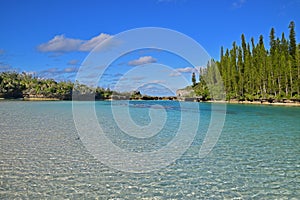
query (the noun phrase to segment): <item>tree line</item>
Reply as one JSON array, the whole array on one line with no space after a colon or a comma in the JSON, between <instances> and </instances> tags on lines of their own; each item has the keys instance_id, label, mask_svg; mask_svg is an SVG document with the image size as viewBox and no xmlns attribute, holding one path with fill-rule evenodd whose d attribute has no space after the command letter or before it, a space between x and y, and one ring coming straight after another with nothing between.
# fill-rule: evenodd
<instances>
[{"instance_id":1,"label":"tree line","mask_svg":"<svg viewBox=\"0 0 300 200\"><path fill-rule=\"evenodd\" d=\"M58 82L52 79L43 79L24 72L20 73L8 71L4 72L0 72L0 98L9 99L28 98L43 99L72 100L73 97L76 100L104 100L108 99L121 100L125 100L129 99L136 100L173 100L175 97L154 97L146 95L142 95L139 91L123 92L118 92L108 89L110 88L105 89L101 87L92 87L82 84L77 81L74 83L70 81L64 81Z\"/></svg>"},{"instance_id":2,"label":"tree line","mask_svg":"<svg viewBox=\"0 0 300 200\"><path fill-rule=\"evenodd\" d=\"M241 36L241 45L237 45L237 43L233 42L231 49L225 49L221 46L220 61L213 61L218 69L222 79L223 85L227 100L233 99L240 100L250 100L248 101L259 100L280 101L287 99L296 101L300 101L300 45L296 43L295 23L292 20L289 25L289 35L288 39L283 32L280 37L276 37L275 29L271 28L269 39L269 49L267 49L264 43L264 38L260 34L258 43L255 43L253 36L250 42L247 42L243 33ZM211 76L208 71L213 69L211 62L206 69L200 72L200 81L198 84L195 79L195 74L192 75L192 87L197 95L201 95L206 98L211 98L209 89L207 85L207 77Z\"/></svg>"},{"instance_id":3,"label":"tree line","mask_svg":"<svg viewBox=\"0 0 300 200\"><path fill-rule=\"evenodd\" d=\"M74 83L70 81L64 81L58 82L52 79L47 79L39 78L30 74L24 72L20 73L8 71L4 72L0 72L0 98L9 99L28 98L43 99L72 100L73 97L76 100L103 100L107 99L122 100L128 99L137 100L161 100L174 99L171 97L153 97L146 95L142 95L139 91L125 92L118 92L110 90L109 88L105 89L101 87L96 87L96 88L82 84L77 81Z\"/></svg>"},{"instance_id":4,"label":"tree line","mask_svg":"<svg viewBox=\"0 0 300 200\"><path fill-rule=\"evenodd\" d=\"M111 90L102 88L101 87L93 88L87 86L82 84L77 83L73 83L70 81L64 81L58 82L52 79L43 79L33 76L32 74L12 72L6 71L8 72L0 72L0 98L36 98L53 98L63 100L71 100L73 92L78 93L82 95L90 94L94 95L96 99L106 99L110 98L113 93Z\"/></svg>"}]
</instances>

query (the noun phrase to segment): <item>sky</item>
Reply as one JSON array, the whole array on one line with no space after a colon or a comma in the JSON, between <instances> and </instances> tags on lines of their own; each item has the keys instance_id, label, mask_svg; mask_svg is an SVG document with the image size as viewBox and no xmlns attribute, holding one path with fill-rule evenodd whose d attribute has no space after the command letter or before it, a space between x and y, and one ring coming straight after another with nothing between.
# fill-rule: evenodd
<instances>
[{"instance_id":1,"label":"sky","mask_svg":"<svg viewBox=\"0 0 300 200\"><path fill-rule=\"evenodd\" d=\"M289 32L288 25L291 20L295 21L297 44L300 40L300 0L269 0L264 1L252 0L212 0L208 1L200 0L25 0L0 0L0 71L14 71L30 73L41 78L52 78L58 81L69 80L74 81L83 65L86 65L91 58L91 54L100 43L104 43L118 36L120 40L124 40L119 44L113 44L110 51L119 52L122 45L126 42L122 33L135 33L130 31L138 28L149 27L165 28L184 35L185 39L178 40L174 37L166 36L166 39L172 39L172 48L178 48L182 47L182 51L192 51L195 55L197 51L184 49L186 45L185 40L192 40L202 46L204 51L211 57L218 61L221 47L230 48L234 40L239 44L241 33L245 34L247 41L253 36L257 42L260 34L264 35L266 47L268 47L268 36L272 26L279 38L284 31L287 37ZM141 90L144 94L155 95L172 95L176 89L184 87L190 83L191 72L196 72L194 68L201 67L202 63L194 63L181 55L168 52L162 49L143 48L121 54L112 61L106 67L96 68L99 80L95 79L101 87L108 87L120 91ZM138 43L143 39L155 42L155 35L136 36L131 42ZM153 43L153 47L159 46Z\"/></svg>"}]
</instances>

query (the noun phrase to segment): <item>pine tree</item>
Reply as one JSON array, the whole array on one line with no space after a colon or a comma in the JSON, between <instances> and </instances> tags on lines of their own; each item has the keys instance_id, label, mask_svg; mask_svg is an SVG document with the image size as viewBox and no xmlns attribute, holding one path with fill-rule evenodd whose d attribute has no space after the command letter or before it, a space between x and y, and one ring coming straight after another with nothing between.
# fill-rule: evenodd
<instances>
[{"instance_id":1,"label":"pine tree","mask_svg":"<svg viewBox=\"0 0 300 200\"><path fill-rule=\"evenodd\" d=\"M220 56L220 61L216 62L222 78L227 96L227 100L234 99L259 100L278 100L280 101L285 99L300 100L300 44L296 45L295 32L295 23L291 22L289 26L290 31L289 40L286 39L284 33L282 33L281 38L276 37L274 28L271 28L269 38L269 50L265 47L263 35L260 35L258 43L255 43L253 36L251 39L251 44L247 43L244 34L241 35L241 45L237 45L234 41L231 48L224 51L224 47L221 47ZM208 66L206 74L215 74L214 68ZM214 88L206 84L207 88ZM209 83L214 83L212 79ZM211 78L215 76L207 76Z\"/></svg>"},{"instance_id":2,"label":"pine tree","mask_svg":"<svg viewBox=\"0 0 300 200\"><path fill-rule=\"evenodd\" d=\"M231 88L230 71L230 60L229 51L230 50L226 49L225 55L224 55L222 63L222 72L221 76L222 75L225 88L225 91L227 95L227 99L230 99L230 91L231 93L230 88Z\"/></svg>"},{"instance_id":3,"label":"pine tree","mask_svg":"<svg viewBox=\"0 0 300 200\"><path fill-rule=\"evenodd\" d=\"M274 55L276 41L275 38L275 30L272 26L270 33L269 40L270 38L270 54L273 55Z\"/></svg>"},{"instance_id":4,"label":"pine tree","mask_svg":"<svg viewBox=\"0 0 300 200\"><path fill-rule=\"evenodd\" d=\"M192 74L192 83L194 87L196 84L196 77L194 71Z\"/></svg>"},{"instance_id":5,"label":"pine tree","mask_svg":"<svg viewBox=\"0 0 300 200\"><path fill-rule=\"evenodd\" d=\"M251 73L253 78L251 81L252 85L252 90L255 96L256 96L255 99L258 99L258 96L260 92L259 88L260 88L259 70L259 66L258 59L259 61L258 54L259 56L258 48L255 44L253 36L251 39L252 53L252 54Z\"/></svg>"},{"instance_id":6,"label":"pine tree","mask_svg":"<svg viewBox=\"0 0 300 200\"><path fill-rule=\"evenodd\" d=\"M284 79L283 79L285 90L284 90L286 98L287 96L288 98L290 91L289 82L289 74L290 70L289 63L289 49L288 42L285 38L285 36L283 32L282 35L280 43L280 66L282 71L284 75Z\"/></svg>"},{"instance_id":7,"label":"pine tree","mask_svg":"<svg viewBox=\"0 0 300 200\"><path fill-rule=\"evenodd\" d=\"M297 87L296 85L297 89L297 97L299 101L300 97L300 44L298 44L296 54L296 58L297 74Z\"/></svg>"},{"instance_id":8,"label":"pine tree","mask_svg":"<svg viewBox=\"0 0 300 200\"><path fill-rule=\"evenodd\" d=\"M236 42L233 42L232 49L230 51L230 76L230 83L231 89L230 87L231 95L232 97L236 98L237 96L238 91L237 82L238 75L237 72L237 66L236 62L237 58L237 49Z\"/></svg>"},{"instance_id":9,"label":"pine tree","mask_svg":"<svg viewBox=\"0 0 300 200\"><path fill-rule=\"evenodd\" d=\"M298 82L293 80L297 80L297 76L296 57L296 47L297 49L296 42L295 25L294 21L291 21L289 25L290 32L289 37L289 50L291 66L290 69L290 78L291 92L291 96L293 96L293 93L296 91L297 85L294 84Z\"/></svg>"},{"instance_id":10,"label":"pine tree","mask_svg":"<svg viewBox=\"0 0 300 200\"><path fill-rule=\"evenodd\" d=\"M243 74L244 69L242 48L240 47L238 48L237 63L237 70L238 76L237 80L238 84L238 91L239 99L244 99L244 86L243 88L244 82L244 72Z\"/></svg>"},{"instance_id":11,"label":"pine tree","mask_svg":"<svg viewBox=\"0 0 300 200\"><path fill-rule=\"evenodd\" d=\"M276 97L277 95L277 86L276 82L277 76L277 68L278 68L276 56L276 46L275 33L275 29L273 28L271 28L269 39L270 39L270 59L269 74L270 90Z\"/></svg>"},{"instance_id":12,"label":"pine tree","mask_svg":"<svg viewBox=\"0 0 300 200\"><path fill-rule=\"evenodd\" d=\"M264 45L263 38L262 34L261 36L260 34L258 47L259 55L258 65L259 67L259 76L260 88L260 92L262 96L263 100L264 99L266 98L267 88L266 86L267 82L267 69L267 65L266 61L267 55Z\"/></svg>"},{"instance_id":13,"label":"pine tree","mask_svg":"<svg viewBox=\"0 0 300 200\"><path fill-rule=\"evenodd\" d=\"M295 62L296 54L296 38L295 29L295 25L294 21L291 21L289 25L290 32L289 37L289 52L293 60L293 62Z\"/></svg>"}]
</instances>

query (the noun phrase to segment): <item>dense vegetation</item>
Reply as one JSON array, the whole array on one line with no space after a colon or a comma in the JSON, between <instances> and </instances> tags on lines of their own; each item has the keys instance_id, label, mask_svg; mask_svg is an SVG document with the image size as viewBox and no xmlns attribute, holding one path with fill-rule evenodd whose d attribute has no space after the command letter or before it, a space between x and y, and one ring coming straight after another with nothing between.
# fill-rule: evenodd
<instances>
[{"instance_id":1,"label":"dense vegetation","mask_svg":"<svg viewBox=\"0 0 300 200\"><path fill-rule=\"evenodd\" d=\"M287 99L295 101L300 101L300 93L299 89L300 85L300 44L296 44L295 22L291 21L289 27L289 38L287 39L283 32L280 38L276 37L274 28L271 29L269 39L269 50L265 47L263 35L260 35L258 43L256 45L252 36L251 43L246 41L244 34L241 35L241 46L238 46L236 42L233 42L231 49L226 49L225 52L222 46L221 51L220 61L216 61L215 63L218 68L221 75L227 100L233 99L240 100L247 100L251 101L256 100L281 101ZM196 94L204 97L205 98L211 98L204 76L208 76L208 72L210 69L211 64L204 72L202 70L199 83L195 83L195 77L192 75L193 88Z\"/></svg>"},{"instance_id":2,"label":"dense vegetation","mask_svg":"<svg viewBox=\"0 0 300 200\"><path fill-rule=\"evenodd\" d=\"M109 89L105 89L100 87L94 88L88 86L77 82L73 83L69 81L67 82L57 82L52 79L42 79L35 77L30 74L13 72L0 72L0 98L11 99L23 98L28 99L41 100L45 99L46 100L72 100L72 97L78 100L94 100L92 99L101 100L109 99L122 100L126 99L141 100L173 100L175 97L154 97L146 95L142 95L139 91L125 92L122 93L113 91Z\"/></svg>"},{"instance_id":3,"label":"dense vegetation","mask_svg":"<svg viewBox=\"0 0 300 200\"><path fill-rule=\"evenodd\" d=\"M35 77L30 74L13 72L2 72L0 75L0 98L53 98L63 100L68 100L72 99L72 95L73 89L75 84L69 81L67 82L57 82L52 79L42 79ZM109 89L104 89L99 87L95 89L92 89L84 85L77 85L75 92L79 92L82 94L91 93L95 95L96 99L105 99L111 97L112 93Z\"/></svg>"},{"instance_id":4,"label":"dense vegetation","mask_svg":"<svg viewBox=\"0 0 300 200\"><path fill-rule=\"evenodd\" d=\"M52 79L42 79L35 77L30 74L13 72L2 72L0 75L0 98L11 99L23 98L28 99L41 100L45 99L46 100L56 99L57 100L72 100L73 96L77 100L90 100L94 99L99 100L111 99L120 100L128 99L139 100L160 100L175 99L170 97L154 97L143 95L138 91L126 92L121 93L99 87L95 88L89 87L83 84L79 84L78 82L73 83L69 81L67 82L57 82Z\"/></svg>"}]
</instances>

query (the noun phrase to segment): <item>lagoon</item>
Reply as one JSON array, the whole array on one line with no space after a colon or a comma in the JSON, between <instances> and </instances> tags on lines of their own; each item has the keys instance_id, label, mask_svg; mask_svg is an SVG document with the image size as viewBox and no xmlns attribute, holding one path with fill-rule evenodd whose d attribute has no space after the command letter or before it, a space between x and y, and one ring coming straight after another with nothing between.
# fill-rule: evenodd
<instances>
[{"instance_id":1,"label":"lagoon","mask_svg":"<svg viewBox=\"0 0 300 200\"><path fill-rule=\"evenodd\" d=\"M149 152L161 148L169 143L176 134L174 130L178 129L182 112L187 113L192 124L195 115L201 115L198 130L191 144L181 157L166 167L149 173L130 173L111 168L90 154L77 132L72 115L72 101L45 102L2 101L0 105L0 199L32 198L43 199L47 198L64 199L68 198L131 199L266 199L298 199L300 194L300 107L288 107L264 105L243 105L227 104L226 120L221 134L216 145L206 157L200 159L198 154L210 121L212 103L196 103L182 102L188 106L198 104L200 109L199 113L192 109L187 109L180 111L178 102L172 101L114 101L118 109L129 107L131 117L134 122L140 125L147 125L151 120L148 113L151 106L159 104L158 108L166 111L166 123L161 132L149 138L141 138L137 139L124 133L115 122L110 108L112 101L95 101L95 109L99 122L107 136L113 143L129 152Z\"/></svg>"}]
</instances>

